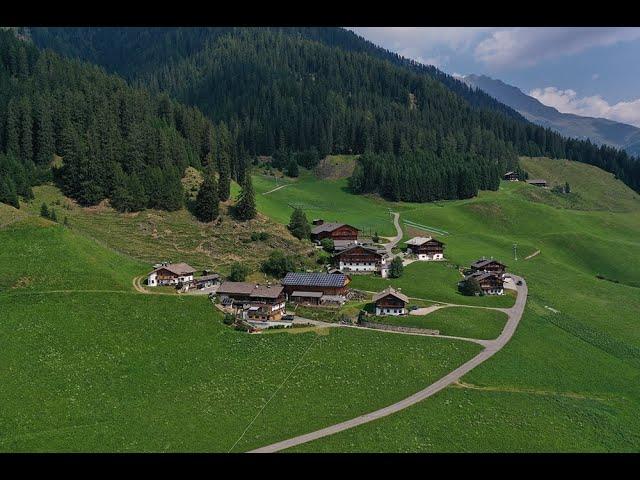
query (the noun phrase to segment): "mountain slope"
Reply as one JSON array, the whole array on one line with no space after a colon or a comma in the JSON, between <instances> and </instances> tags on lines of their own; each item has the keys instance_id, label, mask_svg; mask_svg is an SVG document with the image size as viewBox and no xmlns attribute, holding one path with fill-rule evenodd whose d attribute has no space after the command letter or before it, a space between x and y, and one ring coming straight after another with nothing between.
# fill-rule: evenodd
<instances>
[{"instance_id":1,"label":"mountain slope","mask_svg":"<svg viewBox=\"0 0 640 480\"><path fill-rule=\"evenodd\" d=\"M634 189L640 189L640 167L624 154L612 149L599 149L588 143L564 138L555 132L535 126L507 107L432 67L426 67L386 51L343 29L327 28L230 28L175 28L29 29L35 44L99 63L154 91L165 91L179 101L196 106L214 120L227 122L240 151L246 151L251 155L272 155L276 152L309 152L316 161L328 154L359 154L367 151L394 156L390 163L404 164L410 153L418 152L411 167L392 171L382 165L383 157L376 159L381 175L376 180L380 193L395 190L394 183L406 184L413 166L424 172L437 166L448 171L429 180L429 189L442 198L451 198L454 178L461 177L462 182L457 191L473 192L487 174L497 178L497 173L514 166L518 155L567 158L597 165L615 174ZM410 200L421 200L417 195L410 194ZM493 162L492 174L487 168Z\"/></svg>"},{"instance_id":2,"label":"mountain slope","mask_svg":"<svg viewBox=\"0 0 640 480\"><path fill-rule=\"evenodd\" d=\"M530 121L546 128L550 128L566 136L581 139L590 139L592 143L609 145L625 150L631 155L640 156L640 128L602 118L585 117L568 113L561 113L555 108L544 105L536 99L525 94L517 88L495 79L482 75L472 75L464 76L464 82L470 86L484 91L499 101L509 106L517 111Z\"/></svg>"}]
</instances>

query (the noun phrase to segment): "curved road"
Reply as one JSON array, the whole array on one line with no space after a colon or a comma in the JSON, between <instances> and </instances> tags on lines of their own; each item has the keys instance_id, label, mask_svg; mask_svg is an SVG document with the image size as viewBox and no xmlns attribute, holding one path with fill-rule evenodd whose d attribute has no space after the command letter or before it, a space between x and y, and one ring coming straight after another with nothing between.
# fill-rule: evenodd
<instances>
[{"instance_id":1,"label":"curved road","mask_svg":"<svg viewBox=\"0 0 640 480\"><path fill-rule=\"evenodd\" d=\"M513 307L506 309L498 309L508 314L508 320L500 336L496 339L485 343L486 348L474 357L448 374L422 390L394 404L372 412L317 431L302 435L253 450L249 453L270 453L275 452L325 437L387 416L407 408L435 394L458 380L470 371L491 357L505 346L513 335L523 314L528 294L528 290L525 280L518 276L511 275L515 284L519 280L523 281L521 286L516 285L517 293L517 298Z\"/></svg>"},{"instance_id":2,"label":"curved road","mask_svg":"<svg viewBox=\"0 0 640 480\"><path fill-rule=\"evenodd\" d=\"M392 237L385 237L390 239L390 243L382 244L390 258L396 255L392 254L392 249L399 243L403 236L403 232L401 228L399 223L399 219L400 215L396 212L392 212L394 218L393 222L397 232L396 236Z\"/></svg>"}]
</instances>

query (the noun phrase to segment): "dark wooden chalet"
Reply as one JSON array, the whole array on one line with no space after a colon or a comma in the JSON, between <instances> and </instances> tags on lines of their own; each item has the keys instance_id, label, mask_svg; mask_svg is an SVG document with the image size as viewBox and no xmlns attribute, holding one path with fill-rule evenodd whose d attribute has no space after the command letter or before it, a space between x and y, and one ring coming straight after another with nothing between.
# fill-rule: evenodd
<instances>
[{"instance_id":1,"label":"dark wooden chalet","mask_svg":"<svg viewBox=\"0 0 640 480\"><path fill-rule=\"evenodd\" d=\"M314 220L314 226L311 231L311 239L314 241L321 241L322 239L329 238L333 240L342 240L357 241L359 229L347 224L341 223L324 222L323 220Z\"/></svg>"},{"instance_id":2,"label":"dark wooden chalet","mask_svg":"<svg viewBox=\"0 0 640 480\"><path fill-rule=\"evenodd\" d=\"M408 250L419 258L417 260L440 260L444 258L444 243L432 237L415 237L405 242Z\"/></svg>"},{"instance_id":3,"label":"dark wooden chalet","mask_svg":"<svg viewBox=\"0 0 640 480\"><path fill-rule=\"evenodd\" d=\"M465 281L471 278L475 278L478 282L482 291L486 295L502 295L504 292L504 283L502 275L493 272L485 271L477 271L466 277L465 276Z\"/></svg>"},{"instance_id":4,"label":"dark wooden chalet","mask_svg":"<svg viewBox=\"0 0 640 480\"><path fill-rule=\"evenodd\" d=\"M248 320L273 321L280 320L285 311L285 298L284 289L281 285L269 286L258 285L248 282L225 282L221 284L216 293L221 299L226 297L232 300L235 307L242 309L243 317Z\"/></svg>"},{"instance_id":5,"label":"dark wooden chalet","mask_svg":"<svg viewBox=\"0 0 640 480\"><path fill-rule=\"evenodd\" d=\"M306 273L290 272L282 279L281 283L284 288L285 293L290 300L294 300L291 295L295 292L320 292L324 295L332 295L345 296L349 290L348 285L350 281L349 277L345 274L313 273Z\"/></svg>"},{"instance_id":6,"label":"dark wooden chalet","mask_svg":"<svg viewBox=\"0 0 640 480\"><path fill-rule=\"evenodd\" d=\"M186 263L177 263L173 264L165 263L154 270L147 276L147 286L172 285L191 283L193 280L193 275L196 270Z\"/></svg>"},{"instance_id":7,"label":"dark wooden chalet","mask_svg":"<svg viewBox=\"0 0 640 480\"><path fill-rule=\"evenodd\" d=\"M511 171L504 173L503 179L507 181L518 181L519 179L518 174L515 172Z\"/></svg>"},{"instance_id":8,"label":"dark wooden chalet","mask_svg":"<svg viewBox=\"0 0 640 480\"><path fill-rule=\"evenodd\" d=\"M481 259L471 264L471 269L475 272L492 272L501 275L503 275L506 271L507 266L501 263L496 260L490 259Z\"/></svg>"},{"instance_id":9,"label":"dark wooden chalet","mask_svg":"<svg viewBox=\"0 0 640 480\"><path fill-rule=\"evenodd\" d=\"M409 300L407 296L392 288L393 287L388 287L388 288L374 295L373 299L376 315L403 315L407 313L406 307Z\"/></svg>"}]
</instances>

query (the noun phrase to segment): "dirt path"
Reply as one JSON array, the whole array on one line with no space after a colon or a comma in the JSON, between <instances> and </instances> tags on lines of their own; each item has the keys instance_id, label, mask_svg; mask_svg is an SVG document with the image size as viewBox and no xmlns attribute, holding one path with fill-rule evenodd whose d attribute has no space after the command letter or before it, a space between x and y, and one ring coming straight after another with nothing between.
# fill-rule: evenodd
<instances>
[{"instance_id":1,"label":"dirt path","mask_svg":"<svg viewBox=\"0 0 640 480\"><path fill-rule=\"evenodd\" d=\"M390 242L383 244L387 254L392 259L395 255L392 253L392 249L399 243L403 236L403 232L399 223L400 214L396 212L392 212L393 216L393 222L396 229L396 236L392 237L384 237L390 239Z\"/></svg>"},{"instance_id":2,"label":"dirt path","mask_svg":"<svg viewBox=\"0 0 640 480\"><path fill-rule=\"evenodd\" d=\"M530 255L526 257L525 256L525 260L527 260L536 256L541 252L540 250L536 250L535 252Z\"/></svg>"},{"instance_id":3,"label":"dirt path","mask_svg":"<svg viewBox=\"0 0 640 480\"><path fill-rule=\"evenodd\" d=\"M262 193L262 195L266 195L281 189L286 187L290 185L288 184L283 184L285 185L281 185L273 189L266 192Z\"/></svg>"},{"instance_id":4,"label":"dirt path","mask_svg":"<svg viewBox=\"0 0 640 480\"><path fill-rule=\"evenodd\" d=\"M508 320L501 334L497 339L485 342L485 348L477 355L445 376L418 392L402 400L384 408L375 411L317 431L302 435L250 451L256 453L268 453L275 452L325 437L387 416L407 408L430 397L448 386L453 384L470 371L491 357L505 346L513 335L523 314L527 299L528 289L526 282L520 277L512 275L516 281L522 280L522 285L517 286L518 295L514 306L506 309L499 309L508 314Z\"/></svg>"}]
</instances>

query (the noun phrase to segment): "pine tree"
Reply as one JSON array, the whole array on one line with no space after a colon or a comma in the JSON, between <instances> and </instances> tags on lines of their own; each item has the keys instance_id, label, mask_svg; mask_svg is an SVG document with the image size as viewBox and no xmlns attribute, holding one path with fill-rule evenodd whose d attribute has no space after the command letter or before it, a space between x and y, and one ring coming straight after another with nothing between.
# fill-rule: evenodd
<instances>
[{"instance_id":1,"label":"pine tree","mask_svg":"<svg viewBox=\"0 0 640 480\"><path fill-rule=\"evenodd\" d=\"M245 175L245 180L233 211L236 218L240 220L249 220L255 218L257 214L254 192L252 184L251 175Z\"/></svg>"},{"instance_id":2,"label":"pine tree","mask_svg":"<svg viewBox=\"0 0 640 480\"><path fill-rule=\"evenodd\" d=\"M219 179L218 192L219 200L223 202L227 201L230 197L231 177L230 172L230 168L227 155L221 155L219 162Z\"/></svg>"},{"instance_id":3,"label":"pine tree","mask_svg":"<svg viewBox=\"0 0 640 480\"><path fill-rule=\"evenodd\" d=\"M299 208L295 208L292 213L290 219L289 223L288 228L292 235L301 240L305 239L309 239L311 231L310 225L306 216L303 210Z\"/></svg>"},{"instance_id":4,"label":"pine tree","mask_svg":"<svg viewBox=\"0 0 640 480\"><path fill-rule=\"evenodd\" d=\"M6 137L6 153L14 155L17 159L20 155L20 133L19 112L15 101L11 99L7 107L6 128L5 139Z\"/></svg>"},{"instance_id":5,"label":"pine tree","mask_svg":"<svg viewBox=\"0 0 640 480\"><path fill-rule=\"evenodd\" d=\"M15 186L12 181L10 177L4 178L0 178L0 202L10 205L16 208L19 208L19 201Z\"/></svg>"},{"instance_id":6,"label":"pine tree","mask_svg":"<svg viewBox=\"0 0 640 480\"><path fill-rule=\"evenodd\" d=\"M216 219L219 214L219 200L216 181L213 175L209 174L205 178L198 192L195 204L195 214L198 219L203 222L210 222Z\"/></svg>"},{"instance_id":7,"label":"pine tree","mask_svg":"<svg viewBox=\"0 0 640 480\"><path fill-rule=\"evenodd\" d=\"M23 97L20 104L20 158L23 163L30 163L33 159L33 122L31 110L31 105L28 97Z\"/></svg>"},{"instance_id":8,"label":"pine tree","mask_svg":"<svg viewBox=\"0 0 640 480\"><path fill-rule=\"evenodd\" d=\"M53 124L49 102L44 101L37 106L35 124L36 129L35 148L35 162L40 165L48 165L53 156L55 147L54 142Z\"/></svg>"},{"instance_id":9,"label":"pine tree","mask_svg":"<svg viewBox=\"0 0 640 480\"><path fill-rule=\"evenodd\" d=\"M50 215L49 210L46 204L46 203L43 202L41 205L40 212L40 216L44 218L50 218Z\"/></svg>"},{"instance_id":10,"label":"pine tree","mask_svg":"<svg viewBox=\"0 0 640 480\"><path fill-rule=\"evenodd\" d=\"M286 172L287 176L292 177L298 177L299 175L299 170L298 165L295 159L292 157L289 161Z\"/></svg>"}]
</instances>

